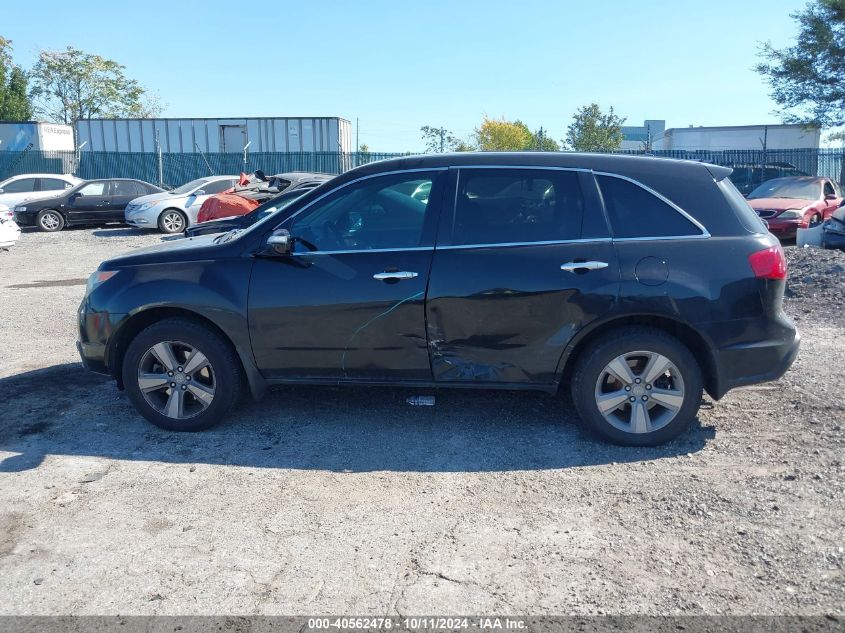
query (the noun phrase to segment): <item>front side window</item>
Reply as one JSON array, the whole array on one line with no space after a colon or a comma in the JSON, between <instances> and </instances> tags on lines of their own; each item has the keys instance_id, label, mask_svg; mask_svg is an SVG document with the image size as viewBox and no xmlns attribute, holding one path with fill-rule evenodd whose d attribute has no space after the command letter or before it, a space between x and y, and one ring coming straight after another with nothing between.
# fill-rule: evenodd
<instances>
[{"instance_id":1,"label":"front side window","mask_svg":"<svg viewBox=\"0 0 845 633\"><path fill-rule=\"evenodd\" d=\"M308 209L301 215L295 217L290 232L297 240L295 248L298 252L315 251L335 251L412 248L420 246L429 202L420 200L413 196L420 186L433 184L436 176L431 173L416 172L370 178L344 188Z\"/></svg>"},{"instance_id":2,"label":"front side window","mask_svg":"<svg viewBox=\"0 0 845 633\"><path fill-rule=\"evenodd\" d=\"M101 196L105 194L107 183L103 182L93 182L85 185L81 187L78 193L82 196Z\"/></svg>"},{"instance_id":3,"label":"front side window","mask_svg":"<svg viewBox=\"0 0 845 633\"><path fill-rule=\"evenodd\" d=\"M458 245L495 244L569 240L580 238L584 203L576 172L559 170L525 169L467 169L461 171L453 221L452 243Z\"/></svg>"},{"instance_id":4,"label":"front side window","mask_svg":"<svg viewBox=\"0 0 845 633\"><path fill-rule=\"evenodd\" d=\"M835 196L836 194L834 190L833 186L830 181L825 181L824 186L824 195L825 197L830 196Z\"/></svg>"},{"instance_id":5,"label":"front side window","mask_svg":"<svg viewBox=\"0 0 845 633\"><path fill-rule=\"evenodd\" d=\"M636 183L614 176L597 175L596 178L599 185L611 225L614 238L637 238L678 237L702 235L701 229L670 205Z\"/></svg>"},{"instance_id":6,"label":"front side window","mask_svg":"<svg viewBox=\"0 0 845 633\"><path fill-rule=\"evenodd\" d=\"M3 186L3 193L25 193L34 191L36 179L32 178L23 178L10 182Z\"/></svg>"}]
</instances>

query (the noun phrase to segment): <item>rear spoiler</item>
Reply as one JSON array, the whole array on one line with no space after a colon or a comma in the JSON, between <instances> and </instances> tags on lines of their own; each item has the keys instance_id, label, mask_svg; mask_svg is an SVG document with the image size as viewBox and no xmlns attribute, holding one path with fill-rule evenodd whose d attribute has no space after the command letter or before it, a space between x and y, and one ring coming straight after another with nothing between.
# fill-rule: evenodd
<instances>
[{"instance_id":1,"label":"rear spoiler","mask_svg":"<svg viewBox=\"0 0 845 633\"><path fill-rule=\"evenodd\" d=\"M727 177L733 172L733 168L706 163L705 166L710 172L716 182L720 182Z\"/></svg>"}]
</instances>

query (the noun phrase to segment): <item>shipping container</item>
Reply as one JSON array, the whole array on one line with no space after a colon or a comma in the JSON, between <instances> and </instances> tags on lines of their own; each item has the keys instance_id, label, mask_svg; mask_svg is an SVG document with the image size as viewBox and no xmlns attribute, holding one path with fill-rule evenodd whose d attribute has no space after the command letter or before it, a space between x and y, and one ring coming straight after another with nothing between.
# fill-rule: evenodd
<instances>
[{"instance_id":1,"label":"shipping container","mask_svg":"<svg viewBox=\"0 0 845 633\"><path fill-rule=\"evenodd\" d=\"M32 121L26 122L0 122L0 152L27 152L31 150L42 151L74 151L73 131L72 126Z\"/></svg>"},{"instance_id":2,"label":"shipping container","mask_svg":"<svg viewBox=\"0 0 845 633\"><path fill-rule=\"evenodd\" d=\"M76 122L77 140L84 152L156 152L158 142L163 153L240 153L248 146L248 152L351 152L351 123L346 119L335 117L302 118L284 117L264 118L247 117L243 118L186 118L124 119L87 119Z\"/></svg>"}]
</instances>

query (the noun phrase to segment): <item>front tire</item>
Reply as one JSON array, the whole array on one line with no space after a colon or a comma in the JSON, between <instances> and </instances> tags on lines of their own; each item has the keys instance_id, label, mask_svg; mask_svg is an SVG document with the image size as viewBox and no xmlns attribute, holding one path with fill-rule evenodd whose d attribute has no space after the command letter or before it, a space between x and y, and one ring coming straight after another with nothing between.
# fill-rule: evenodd
<instances>
[{"instance_id":1,"label":"front tire","mask_svg":"<svg viewBox=\"0 0 845 633\"><path fill-rule=\"evenodd\" d=\"M168 209L160 214L158 222L158 227L161 232L168 234L174 234L183 232L187 227L188 223L186 215L177 209Z\"/></svg>"},{"instance_id":2,"label":"front tire","mask_svg":"<svg viewBox=\"0 0 845 633\"><path fill-rule=\"evenodd\" d=\"M63 215L57 211L50 209L46 209L39 212L36 217L36 224L39 229L44 232L54 232L61 231L65 225L65 221Z\"/></svg>"},{"instance_id":3,"label":"front tire","mask_svg":"<svg viewBox=\"0 0 845 633\"><path fill-rule=\"evenodd\" d=\"M821 216L817 213L812 215L808 222L808 228L813 228L821 224L822 220Z\"/></svg>"},{"instance_id":4,"label":"front tire","mask_svg":"<svg viewBox=\"0 0 845 633\"><path fill-rule=\"evenodd\" d=\"M132 340L124 357L122 372L125 388L136 409L148 420L161 428L176 431L198 431L211 427L232 411L240 397L242 381L240 363L234 350L219 334L207 327L189 320L176 318L163 320L144 329Z\"/></svg>"},{"instance_id":5,"label":"front tire","mask_svg":"<svg viewBox=\"0 0 845 633\"><path fill-rule=\"evenodd\" d=\"M698 412L702 395L702 380L700 367L686 346L670 335L660 330L642 327L629 327L612 332L583 352L577 361L571 386L573 401L580 416L588 428L614 443L629 446L654 446L675 438L688 428Z\"/></svg>"}]
</instances>

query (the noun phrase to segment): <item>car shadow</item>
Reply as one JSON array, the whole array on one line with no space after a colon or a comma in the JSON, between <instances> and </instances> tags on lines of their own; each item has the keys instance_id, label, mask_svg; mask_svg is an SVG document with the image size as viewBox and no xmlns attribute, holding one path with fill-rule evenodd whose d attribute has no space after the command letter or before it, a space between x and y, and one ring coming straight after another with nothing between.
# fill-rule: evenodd
<instances>
[{"instance_id":1,"label":"car shadow","mask_svg":"<svg viewBox=\"0 0 845 633\"><path fill-rule=\"evenodd\" d=\"M140 460L179 464L194 463L345 472L394 471L419 472L480 472L576 468L602 464L655 460L700 451L714 434L713 427L702 427L699 419L683 437L657 448L629 448L607 444L581 431L571 405L563 398L541 393L442 389L437 391L399 388L294 386L273 388L261 402L244 401L233 415L215 428L199 433L175 433L157 429L137 414L125 394L118 391L110 379L84 371L80 364L64 364L0 379L0 451L12 454L0 459L0 472L18 472L38 467L47 455L89 456L123 460ZM431 407L412 407L405 400L418 393L435 393L437 403Z\"/></svg>"},{"instance_id":2,"label":"car shadow","mask_svg":"<svg viewBox=\"0 0 845 633\"><path fill-rule=\"evenodd\" d=\"M100 237L129 237L141 235L150 235L157 232L156 230L115 225L116 226L107 226L99 227L91 232L93 236Z\"/></svg>"}]
</instances>

